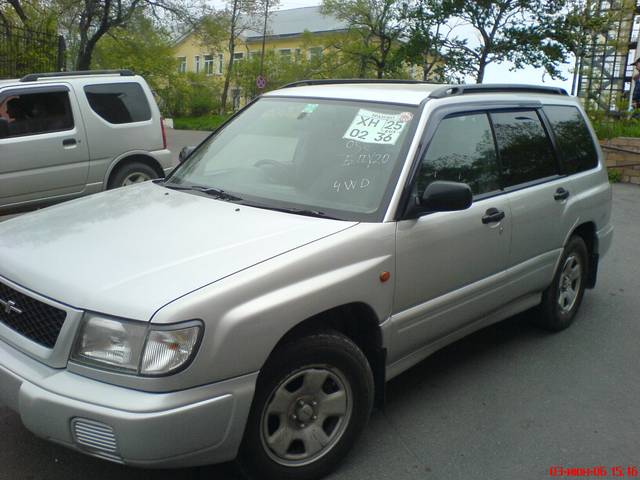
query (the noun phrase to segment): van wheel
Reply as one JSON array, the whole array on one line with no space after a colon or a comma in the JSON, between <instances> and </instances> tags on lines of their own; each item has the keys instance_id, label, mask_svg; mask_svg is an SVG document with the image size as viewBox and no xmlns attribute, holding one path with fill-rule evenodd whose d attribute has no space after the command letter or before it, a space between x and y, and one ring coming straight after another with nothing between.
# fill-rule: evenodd
<instances>
[{"instance_id":1,"label":"van wheel","mask_svg":"<svg viewBox=\"0 0 640 480\"><path fill-rule=\"evenodd\" d=\"M266 364L260 375L238 459L240 469L251 479L306 480L318 479L328 474L350 450L367 423L373 406L374 386L372 371L364 354L349 338L337 333L320 333L284 344Z\"/></svg>"},{"instance_id":2,"label":"van wheel","mask_svg":"<svg viewBox=\"0 0 640 480\"><path fill-rule=\"evenodd\" d=\"M568 328L573 321L582 301L588 276L587 248L583 239L578 236L572 236L564 250L552 283L543 293L542 301L533 319L536 324L551 331L558 331Z\"/></svg>"},{"instance_id":3,"label":"van wheel","mask_svg":"<svg viewBox=\"0 0 640 480\"><path fill-rule=\"evenodd\" d=\"M150 166L144 163L135 161L135 162L128 163L118 168L112 176L108 184L108 189L117 188L147 181L153 179L158 178L157 172Z\"/></svg>"}]
</instances>

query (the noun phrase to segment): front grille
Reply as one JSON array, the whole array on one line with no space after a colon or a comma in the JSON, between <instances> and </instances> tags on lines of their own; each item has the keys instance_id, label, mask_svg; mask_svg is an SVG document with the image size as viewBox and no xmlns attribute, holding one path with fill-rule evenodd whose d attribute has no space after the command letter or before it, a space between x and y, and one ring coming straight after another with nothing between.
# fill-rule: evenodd
<instances>
[{"instance_id":1,"label":"front grille","mask_svg":"<svg viewBox=\"0 0 640 480\"><path fill-rule=\"evenodd\" d=\"M80 418L74 418L71 423L72 430L75 442L78 446L86 450L93 455L113 461L119 462L121 459L118 454L118 446L113 428L105 424L91 420Z\"/></svg>"},{"instance_id":2,"label":"front grille","mask_svg":"<svg viewBox=\"0 0 640 480\"><path fill-rule=\"evenodd\" d=\"M0 282L0 322L31 340L49 349L54 347L66 317L66 312L23 294L5 285Z\"/></svg>"}]
</instances>

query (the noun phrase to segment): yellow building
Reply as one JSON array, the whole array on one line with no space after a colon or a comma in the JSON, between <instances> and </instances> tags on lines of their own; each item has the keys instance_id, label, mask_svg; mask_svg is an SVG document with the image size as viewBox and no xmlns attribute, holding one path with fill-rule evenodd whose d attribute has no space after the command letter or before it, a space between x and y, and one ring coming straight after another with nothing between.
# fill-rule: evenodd
<instances>
[{"instance_id":1,"label":"yellow building","mask_svg":"<svg viewBox=\"0 0 640 480\"><path fill-rule=\"evenodd\" d=\"M270 14L267 24L265 44L265 51L275 50L277 54L291 59L305 55L309 60L321 56L328 38L348 30L346 23L331 16L320 13L320 6L313 6L276 11ZM222 76L229 61L229 53L224 46L215 51L209 51L195 33L189 33L177 40L175 47L175 55L178 60L178 68L180 72L194 72L214 76ZM261 53L263 37L263 32L246 27L239 36L234 55L234 60L239 61ZM259 18L246 23L260 25ZM303 45L303 37L307 39L306 46ZM311 44L307 43L310 37Z\"/></svg>"}]
</instances>

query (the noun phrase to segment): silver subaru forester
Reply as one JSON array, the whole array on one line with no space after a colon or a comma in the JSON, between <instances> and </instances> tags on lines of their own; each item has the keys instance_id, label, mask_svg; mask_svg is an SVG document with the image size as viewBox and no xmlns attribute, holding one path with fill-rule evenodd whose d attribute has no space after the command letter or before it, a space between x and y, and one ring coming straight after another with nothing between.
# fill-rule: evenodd
<instances>
[{"instance_id":1,"label":"silver subaru forester","mask_svg":"<svg viewBox=\"0 0 640 480\"><path fill-rule=\"evenodd\" d=\"M560 89L517 85L446 86L404 82L306 81L261 96L193 150L167 178L96 194L0 223L0 401L18 412L25 426L39 436L100 458L142 467L182 467L236 460L249 478L316 479L330 472L352 447L375 406L384 403L384 383L460 337L530 308L533 321L554 332L572 324L586 289L595 287L598 262L612 244L611 191L599 146L580 104Z\"/></svg>"}]
</instances>

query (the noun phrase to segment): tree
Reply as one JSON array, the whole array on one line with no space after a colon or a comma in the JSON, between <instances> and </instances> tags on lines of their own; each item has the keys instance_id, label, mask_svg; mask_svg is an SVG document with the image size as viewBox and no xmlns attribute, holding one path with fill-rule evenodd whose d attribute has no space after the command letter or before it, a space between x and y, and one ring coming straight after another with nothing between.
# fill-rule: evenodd
<instances>
[{"instance_id":1,"label":"tree","mask_svg":"<svg viewBox=\"0 0 640 480\"><path fill-rule=\"evenodd\" d=\"M404 13L404 4L396 0L323 0L322 13L333 15L347 24L350 31L357 35L358 41L344 41L338 47L344 54L357 58L360 64L359 76L364 77L368 65L373 65L377 78L383 78L385 74L397 69L401 59L396 55L400 41L406 31L406 27L402 20Z\"/></svg>"},{"instance_id":2,"label":"tree","mask_svg":"<svg viewBox=\"0 0 640 480\"><path fill-rule=\"evenodd\" d=\"M519 69L525 66L542 67L554 78L561 78L559 66L566 58L562 45L558 42L554 32L555 20L561 11L564 1L552 0L453 0L456 11L456 16L475 29L479 37L477 46L462 46L478 83L482 83L488 64L510 61L514 64L514 69Z\"/></svg>"},{"instance_id":3,"label":"tree","mask_svg":"<svg viewBox=\"0 0 640 480\"><path fill-rule=\"evenodd\" d=\"M52 0L58 10L60 24L66 31L66 36L75 54L75 68L79 70L86 70L90 68L93 54L98 42L113 29L126 28L137 14L143 13L160 21L170 19L174 20L191 21L196 0Z\"/></svg>"},{"instance_id":4,"label":"tree","mask_svg":"<svg viewBox=\"0 0 640 480\"><path fill-rule=\"evenodd\" d=\"M467 63L462 52L467 43L466 40L453 35L458 25L451 20L455 12L454 3L449 0L418 0L409 4L405 10L403 20L407 27L407 37L400 48L399 56L406 62L422 67L422 79L440 82L449 82L461 80L468 71Z\"/></svg>"},{"instance_id":5,"label":"tree","mask_svg":"<svg viewBox=\"0 0 640 480\"><path fill-rule=\"evenodd\" d=\"M177 62L173 52L173 48L169 33L151 19L139 12L131 20L127 28L119 27L112 29L97 43L92 59L92 67L98 69L130 69L136 73L144 76L154 91L164 82L168 76L176 72Z\"/></svg>"}]
</instances>

